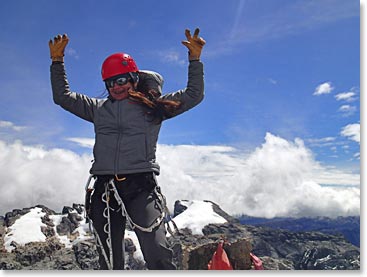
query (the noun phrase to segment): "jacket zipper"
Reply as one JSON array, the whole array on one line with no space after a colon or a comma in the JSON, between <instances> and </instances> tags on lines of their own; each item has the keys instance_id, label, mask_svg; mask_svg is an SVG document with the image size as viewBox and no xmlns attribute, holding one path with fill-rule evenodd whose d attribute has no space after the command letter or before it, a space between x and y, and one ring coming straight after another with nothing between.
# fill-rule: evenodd
<instances>
[{"instance_id":1,"label":"jacket zipper","mask_svg":"<svg viewBox=\"0 0 367 277\"><path fill-rule=\"evenodd\" d=\"M120 104L122 104L118 102L117 105L118 105L117 110L117 131L118 133L116 149L115 158L114 173L115 175L118 174L118 166L119 162L120 142L122 135L121 125L120 118Z\"/></svg>"}]
</instances>

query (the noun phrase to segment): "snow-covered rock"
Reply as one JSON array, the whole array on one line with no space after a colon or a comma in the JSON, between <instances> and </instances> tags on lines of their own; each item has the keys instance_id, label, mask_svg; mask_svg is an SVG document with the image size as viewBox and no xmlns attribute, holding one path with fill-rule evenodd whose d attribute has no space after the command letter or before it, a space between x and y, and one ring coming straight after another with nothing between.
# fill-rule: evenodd
<instances>
[{"instance_id":1,"label":"snow-covered rock","mask_svg":"<svg viewBox=\"0 0 367 277\"><path fill-rule=\"evenodd\" d=\"M251 269L251 262L249 253L253 252L263 260L265 269L359 269L359 248L348 243L340 237L320 234L315 232L295 233L284 231L279 231L268 228L242 225L237 220L226 213L217 205L210 201L182 200L175 202L174 220L180 231L172 236L166 233L174 253L174 261L178 269L207 269L207 265L217 246L219 241L225 241L224 248L235 269ZM72 207L64 207L61 213L57 213L42 205L29 208L19 209L6 213L4 217L0 216L0 269L44 269L53 270L98 269L98 256L94 239L85 218L83 205L73 204ZM125 254L126 268L135 270L140 269L146 269L139 243L135 234L132 230L125 230ZM318 267L313 267L316 262Z\"/></svg>"},{"instance_id":2,"label":"snow-covered rock","mask_svg":"<svg viewBox=\"0 0 367 277\"><path fill-rule=\"evenodd\" d=\"M228 222L225 218L216 213L213 209L213 203L206 201L190 200L183 200L179 201L176 201L176 206L185 207L184 211L178 214L174 217L174 221L179 229L189 229L193 235L204 235L202 231L205 226L209 224L222 224Z\"/></svg>"},{"instance_id":3,"label":"snow-covered rock","mask_svg":"<svg viewBox=\"0 0 367 277\"><path fill-rule=\"evenodd\" d=\"M41 227L47 227L42 221L41 219L45 214L40 207L36 207L31 209L28 213L22 216L18 219L10 226L9 226L4 239L4 245L6 250L9 252L16 248L11 244L17 243L16 244L22 246L30 242L45 242L46 236L41 232Z\"/></svg>"},{"instance_id":4,"label":"snow-covered rock","mask_svg":"<svg viewBox=\"0 0 367 277\"><path fill-rule=\"evenodd\" d=\"M48 269L55 267L58 269L74 269L78 267L81 269L94 269L98 268L95 242L86 219L83 205L73 204L72 207L65 206L61 213L57 213L41 205L34 207L14 210L6 214L4 219L3 238L3 252L7 252L9 257L15 255L16 268L38 268L43 265ZM175 211L176 214L175 221L179 229L184 230L191 235L204 236L203 232L203 228L209 224L222 224L228 222L228 220L213 210L219 208L215 204L209 201L183 200L175 203L183 208L181 212ZM135 232L131 230L126 230L125 235L125 247L127 266L132 269L145 269L143 255ZM46 252L52 257L58 257L58 251L65 257L65 253L74 253L74 256L60 264L56 263L45 265L40 262ZM39 249L45 249L46 245L52 243L57 246L49 248L44 251ZM26 257L19 252L27 253ZM171 236L167 231L167 237ZM9 264L1 267L9 267ZM229 216L223 212L222 215ZM29 258L33 255L35 258Z\"/></svg>"}]
</instances>

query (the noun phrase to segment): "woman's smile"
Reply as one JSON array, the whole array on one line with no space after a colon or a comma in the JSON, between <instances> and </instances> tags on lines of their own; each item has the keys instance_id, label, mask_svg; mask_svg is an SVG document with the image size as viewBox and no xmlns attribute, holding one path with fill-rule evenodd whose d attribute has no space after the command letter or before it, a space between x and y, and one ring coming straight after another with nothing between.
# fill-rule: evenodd
<instances>
[{"instance_id":1,"label":"woman's smile","mask_svg":"<svg viewBox=\"0 0 367 277\"><path fill-rule=\"evenodd\" d=\"M122 85L115 84L111 89L110 87L109 91L110 95L116 100L122 100L127 98L129 94L128 91L132 88L131 83L129 83L125 85L120 86Z\"/></svg>"}]
</instances>

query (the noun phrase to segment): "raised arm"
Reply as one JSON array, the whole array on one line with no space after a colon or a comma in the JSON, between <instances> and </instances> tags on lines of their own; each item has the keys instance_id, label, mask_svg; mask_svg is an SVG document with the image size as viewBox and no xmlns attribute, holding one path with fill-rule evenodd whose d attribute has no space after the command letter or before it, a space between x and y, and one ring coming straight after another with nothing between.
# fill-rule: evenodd
<instances>
[{"instance_id":1,"label":"raised arm","mask_svg":"<svg viewBox=\"0 0 367 277\"><path fill-rule=\"evenodd\" d=\"M203 47L206 43L204 39L198 36L200 30L197 28L194 33L193 37L188 29L185 30L185 33L187 40L182 42L189 50L188 56L189 60L188 77L187 88L171 93L162 96L162 99L180 101L181 105L179 109L178 108L174 115L175 116L184 112L199 104L203 100L204 96L204 77L203 64L200 60L201 52Z\"/></svg>"},{"instance_id":2,"label":"raised arm","mask_svg":"<svg viewBox=\"0 0 367 277\"><path fill-rule=\"evenodd\" d=\"M68 36L65 33L63 36L59 35L55 37L53 41L51 39L49 42L50 54L52 62L50 69L51 73L51 82L53 94L53 99L55 104L59 105L66 110L81 118L91 122L93 122L94 115L94 111L97 106L97 100L88 96L70 91L69 85L66 74L64 63L64 52L69 40Z\"/></svg>"}]
</instances>

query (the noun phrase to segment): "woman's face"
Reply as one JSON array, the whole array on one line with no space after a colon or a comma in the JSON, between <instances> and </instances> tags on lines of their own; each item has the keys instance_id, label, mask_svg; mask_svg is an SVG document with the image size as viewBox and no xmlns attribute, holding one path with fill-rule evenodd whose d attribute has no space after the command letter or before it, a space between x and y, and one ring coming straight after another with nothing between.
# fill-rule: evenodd
<instances>
[{"instance_id":1,"label":"woman's face","mask_svg":"<svg viewBox=\"0 0 367 277\"><path fill-rule=\"evenodd\" d=\"M118 100L122 100L127 98L129 94L128 93L129 89L134 89L133 83L129 82L124 85L120 85L116 83L114 83L114 86L110 88L109 89L109 93L113 99Z\"/></svg>"}]
</instances>

